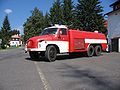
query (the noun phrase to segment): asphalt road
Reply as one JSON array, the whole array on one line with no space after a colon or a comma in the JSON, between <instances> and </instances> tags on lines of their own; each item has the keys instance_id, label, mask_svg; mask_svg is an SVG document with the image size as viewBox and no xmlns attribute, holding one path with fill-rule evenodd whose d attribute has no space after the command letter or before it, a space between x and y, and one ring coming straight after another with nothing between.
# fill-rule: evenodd
<instances>
[{"instance_id":1,"label":"asphalt road","mask_svg":"<svg viewBox=\"0 0 120 90\"><path fill-rule=\"evenodd\" d=\"M93 57L87 58L89 57L83 57L71 58L70 56L66 55L60 55L55 62L49 63L51 62L45 62L44 59L40 60L32 60L30 59L28 54L25 54L23 48L18 48L20 49L13 49L5 51L0 51L0 90L120 90L120 53L103 53L101 56L97 57Z\"/></svg>"}]
</instances>

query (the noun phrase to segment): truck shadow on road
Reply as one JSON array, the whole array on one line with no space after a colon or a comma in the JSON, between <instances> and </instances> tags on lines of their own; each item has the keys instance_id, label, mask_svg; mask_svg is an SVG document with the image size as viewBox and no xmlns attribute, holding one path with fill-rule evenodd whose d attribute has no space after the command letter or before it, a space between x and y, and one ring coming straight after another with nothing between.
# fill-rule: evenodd
<instances>
[{"instance_id":1,"label":"truck shadow on road","mask_svg":"<svg viewBox=\"0 0 120 90\"><path fill-rule=\"evenodd\" d=\"M75 59L82 58L82 59L85 58L92 58L92 57L88 57L84 54L76 55L62 54L58 54L60 55L57 55L56 60L60 61L65 60ZM44 62L49 62L44 58L46 57L40 57L37 59L32 59L29 57L28 57L24 59L31 61ZM96 56L92 56L94 57ZM101 54L101 56L102 56L102 55Z\"/></svg>"},{"instance_id":2,"label":"truck shadow on road","mask_svg":"<svg viewBox=\"0 0 120 90\"><path fill-rule=\"evenodd\" d=\"M28 57L24 59L30 61L43 62L47 62L44 58L34 59L30 59L32 58Z\"/></svg>"}]
</instances>

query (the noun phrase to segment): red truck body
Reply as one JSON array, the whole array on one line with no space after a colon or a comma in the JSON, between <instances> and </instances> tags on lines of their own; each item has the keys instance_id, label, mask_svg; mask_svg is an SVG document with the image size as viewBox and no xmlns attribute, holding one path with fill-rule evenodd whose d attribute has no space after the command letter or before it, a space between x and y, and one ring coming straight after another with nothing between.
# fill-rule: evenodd
<instances>
[{"instance_id":1,"label":"red truck body","mask_svg":"<svg viewBox=\"0 0 120 90\"><path fill-rule=\"evenodd\" d=\"M97 56L101 54L101 51L105 51L107 47L107 43L105 35L101 33L89 32L77 30L69 29L65 26L61 25L57 25L55 26L46 28L43 32L42 35L30 38L27 42L26 48L25 50L29 52L31 58L33 58L33 59L37 57L37 59L39 55L44 56L50 61L54 61L56 58L56 54L61 53L69 53L82 52L86 52L88 56L90 56L97 55Z\"/></svg>"},{"instance_id":2,"label":"red truck body","mask_svg":"<svg viewBox=\"0 0 120 90\"><path fill-rule=\"evenodd\" d=\"M91 32L81 31L73 30L69 30L69 33L70 37L68 38L70 38L69 42L71 42L69 44L70 48L69 46L70 52L74 52L87 51L87 48L90 46L88 45L95 44L100 44L102 46L102 50L105 51L107 47L107 43L105 35L100 33Z\"/></svg>"}]
</instances>

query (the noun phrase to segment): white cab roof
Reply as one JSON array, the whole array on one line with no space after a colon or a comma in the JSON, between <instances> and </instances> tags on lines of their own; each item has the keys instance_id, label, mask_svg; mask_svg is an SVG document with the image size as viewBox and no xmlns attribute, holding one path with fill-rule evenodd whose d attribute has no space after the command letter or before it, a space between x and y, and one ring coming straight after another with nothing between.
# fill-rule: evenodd
<instances>
[{"instance_id":1,"label":"white cab roof","mask_svg":"<svg viewBox=\"0 0 120 90\"><path fill-rule=\"evenodd\" d=\"M60 25L56 24L53 26L47 28L66 28L67 30L67 26L65 25Z\"/></svg>"}]
</instances>

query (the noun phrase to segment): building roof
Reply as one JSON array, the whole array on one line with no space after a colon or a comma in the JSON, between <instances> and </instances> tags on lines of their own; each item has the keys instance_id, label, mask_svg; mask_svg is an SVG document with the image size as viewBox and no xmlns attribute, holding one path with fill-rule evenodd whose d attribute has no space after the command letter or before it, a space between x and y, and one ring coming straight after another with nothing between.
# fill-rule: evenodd
<instances>
[{"instance_id":1,"label":"building roof","mask_svg":"<svg viewBox=\"0 0 120 90\"><path fill-rule=\"evenodd\" d=\"M110 7L114 6L118 4L120 4L120 0L117 1L110 5Z\"/></svg>"},{"instance_id":2,"label":"building roof","mask_svg":"<svg viewBox=\"0 0 120 90\"><path fill-rule=\"evenodd\" d=\"M117 0L117 1L110 5L110 7L113 7L113 11L109 12L104 15L106 15L116 12L120 10L120 0ZM118 8L118 6L119 6L119 7Z\"/></svg>"},{"instance_id":3,"label":"building roof","mask_svg":"<svg viewBox=\"0 0 120 90\"><path fill-rule=\"evenodd\" d=\"M20 36L19 34L15 34L17 35L12 35L11 38L18 38L19 40Z\"/></svg>"},{"instance_id":4,"label":"building roof","mask_svg":"<svg viewBox=\"0 0 120 90\"><path fill-rule=\"evenodd\" d=\"M120 11L120 8L118 9L107 13L104 15L108 15L115 12Z\"/></svg>"}]
</instances>

